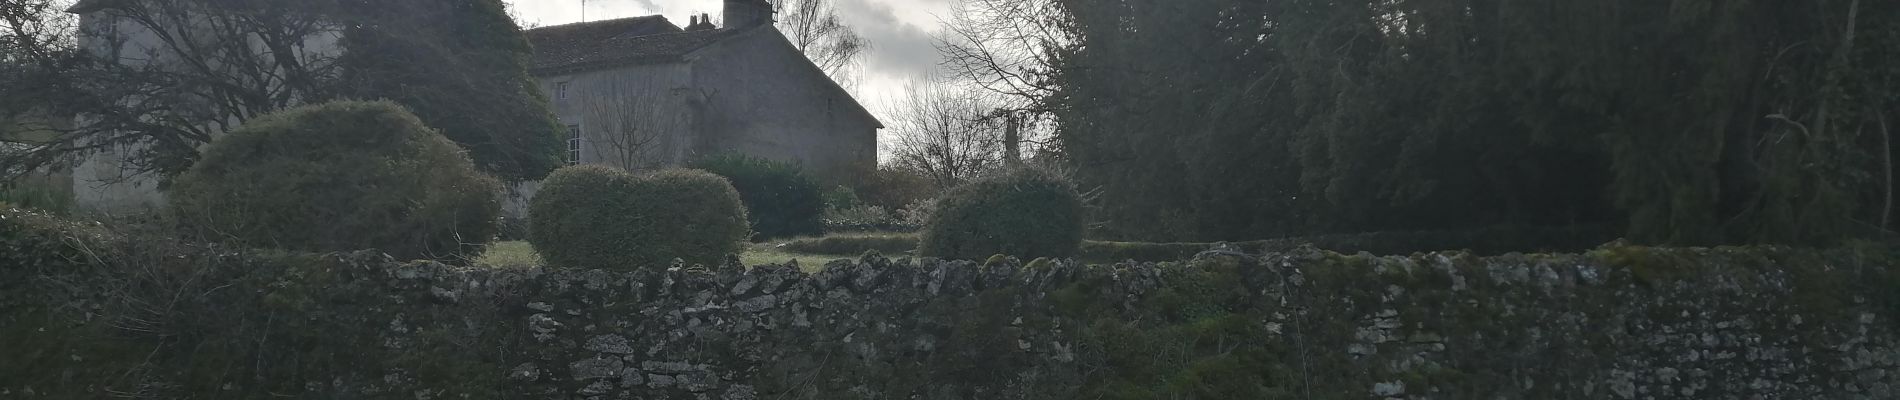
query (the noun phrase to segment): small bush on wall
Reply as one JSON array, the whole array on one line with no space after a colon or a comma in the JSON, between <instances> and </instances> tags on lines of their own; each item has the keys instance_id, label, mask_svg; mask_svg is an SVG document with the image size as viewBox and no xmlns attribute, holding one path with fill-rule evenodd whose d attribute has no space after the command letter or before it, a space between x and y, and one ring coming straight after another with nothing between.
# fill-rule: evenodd
<instances>
[{"instance_id":1,"label":"small bush on wall","mask_svg":"<svg viewBox=\"0 0 1900 400\"><path fill-rule=\"evenodd\" d=\"M1081 197L1071 182L1055 172L1033 166L1017 166L998 171L953 189L939 200L924 230L919 251L922 256L980 260L995 254L1005 254L1025 258L1074 256L1082 240L1084 211Z\"/></svg>"},{"instance_id":2,"label":"small bush on wall","mask_svg":"<svg viewBox=\"0 0 1900 400\"><path fill-rule=\"evenodd\" d=\"M258 118L210 143L202 159L177 179L169 194L170 209L187 232L201 238L251 247L312 251L380 250L400 258L457 261L474 257L495 234L500 207L500 182L477 171L462 150L402 107L390 102L343 101L301 107Z\"/></svg>"},{"instance_id":3,"label":"small bush on wall","mask_svg":"<svg viewBox=\"0 0 1900 400\"><path fill-rule=\"evenodd\" d=\"M713 264L739 251L749 233L745 209L738 194L724 177L697 170L672 169L637 175L607 166L583 165L560 169L551 174L529 205L529 219L534 222L529 232L529 242L550 265L559 267L617 269L663 268L676 258L692 263Z\"/></svg>"}]
</instances>

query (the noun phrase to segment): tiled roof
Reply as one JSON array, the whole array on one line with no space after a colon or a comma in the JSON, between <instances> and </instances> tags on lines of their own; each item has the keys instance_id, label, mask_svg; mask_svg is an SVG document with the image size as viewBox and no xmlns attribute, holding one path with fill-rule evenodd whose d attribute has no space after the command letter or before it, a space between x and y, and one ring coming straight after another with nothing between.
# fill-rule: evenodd
<instances>
[{"instance_id":1,"label":"tiled roof","mask_svg":"<svg viewBox=\"0 0 1900 400\"><path fill-rule=\"evenodd\" d=\"M735 30L721 29L685 31L658 15L562 25L528 30L527 36L535 48L531 70L538 75L564 73L595 68L623 65L676 61L679 57L731 35Z\"/></svg>"}]
</instances>

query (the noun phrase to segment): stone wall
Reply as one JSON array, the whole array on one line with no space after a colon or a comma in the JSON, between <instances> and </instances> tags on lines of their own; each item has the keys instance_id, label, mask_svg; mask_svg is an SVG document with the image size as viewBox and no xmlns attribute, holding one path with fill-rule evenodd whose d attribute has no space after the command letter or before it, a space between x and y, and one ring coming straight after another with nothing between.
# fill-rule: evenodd
<instances>
[{"instance_id":1,"label":"stone wall","mask_svg":"<svg viewBox=\"0 0 1900 400\"><path fill-rule=\"evenodd\" d=\"M357 398L746 399L1355 398L1378 399L1559 398L1833 399L1892 398L1899 380L1890 249L1666 249L1611 247L1580 255L1515 255L1487 258L1447 252L1400 257L1349 256L1314 250L1258 255L1216 250L1181 263L1086 266L1063 262L891 260L876 256L834 263L815 275L787 265L676 267L666 271L473 270L423 262L399 263L366 253L319 256L196 253L178 267L160 260L55 270L7 264L0 311L0 398L88 398L129 393L154 398Z\"/></svg>"}]
</instances>

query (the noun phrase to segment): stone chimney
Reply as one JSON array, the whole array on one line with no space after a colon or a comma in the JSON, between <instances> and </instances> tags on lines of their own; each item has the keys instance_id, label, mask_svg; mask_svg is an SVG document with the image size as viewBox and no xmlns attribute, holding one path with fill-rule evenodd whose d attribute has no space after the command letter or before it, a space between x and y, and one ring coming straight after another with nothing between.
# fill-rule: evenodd
<instances>
[{"instance_id":1,"label":"stone chimney","mask_svg":"<svg viewBox=\"0 0 1900 400\"><path fill-rule=\"evenodd\" d=\"M692 22L683 30L690 31L709 30L717 28L710 22L710 16L706 14L701 14L699 15L690 15L689 18Z\"/></svg>"},{"instance_id":2,"label":"stone chimney","mask_svg":"<svg viewBox=\"0 0 1900 400\"><path fill-rule=\"evenodd\" d=\"M724 0L724 7L723 12L725 28L735 29L744 28L773 23L775 11L771 3L766 0Z\"/></svg>"}]
</instances>

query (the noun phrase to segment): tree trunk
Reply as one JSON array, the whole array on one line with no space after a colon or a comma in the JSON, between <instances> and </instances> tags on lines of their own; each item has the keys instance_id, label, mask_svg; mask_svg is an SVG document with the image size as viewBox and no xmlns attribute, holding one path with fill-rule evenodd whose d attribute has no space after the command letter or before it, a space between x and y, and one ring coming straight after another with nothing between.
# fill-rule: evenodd
<instances>
[{"instance_id":1,"label":"tree trunk","mask_svg":"<svg viewBox=\"0 0 1900 400\"><path fill-rule=\"evenodd\" d=\"M1826 95L1839 85L1840 79L1839 74L1846 70L1851 58L1851 53L1857 36L1859 5L1861 0L1853 0L1849 5L1845 30L1843 34L1843 38L1830 63L1830 67L1826 72L1826 81L1816 97L1821 100L1817 114L1816 121L1813 125L1815 133L1821 135L1829 135L1829 102Z\"/></svg>"},{"instance_id":2,"label":"tree trunk","mask_svg":"<svg viewBox=\"0 0 1900 400\"><path fill-rule=\"evenodd\" d=\"M1888 229L1891 220L1895 197L1894 184L1894 166L1892 156L1894 150L1892 146L1891 133L1884 110L1876 113L1876 119L1880 128L1881 142L1880 152L1883 177L1882 182L1884 194L1878 225L1883 229Z\"/></svg>"},{"instance_id":3,"label":"tree trunk","mask_svg":"<svg viewBox=\"0 0 1900 400\"><path fill-rule=\"evenodd\" d=\"M1004 139L1005 157L1006 162L1011 165L1018 164L1022 162L1020 151L1021 142L1020 125L1020 121L1017 115L1010 113L1005 119L1006 123L1006 127Z\"/></svg>"}]
</instances>

